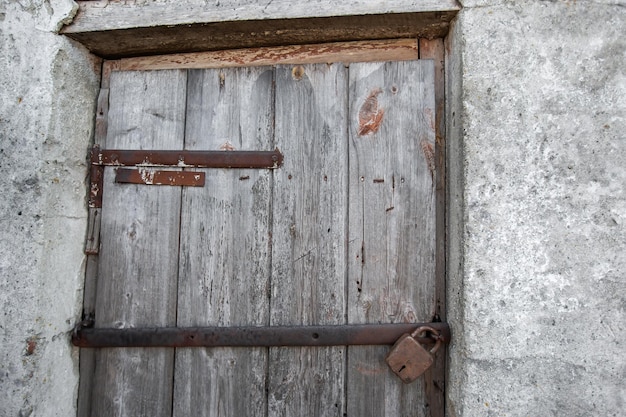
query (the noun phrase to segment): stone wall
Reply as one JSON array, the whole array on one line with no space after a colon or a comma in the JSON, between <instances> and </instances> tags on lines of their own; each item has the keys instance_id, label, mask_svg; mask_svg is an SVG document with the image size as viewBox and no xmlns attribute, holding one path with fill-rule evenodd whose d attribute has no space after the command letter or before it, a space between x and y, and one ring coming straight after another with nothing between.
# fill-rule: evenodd
<instances>
[{"instance_id":1,"label":"stone wall","mask_svg":"<svg viewBox=\"0 0 626 417\"><path fill-rule=\"evenodd\" d=\"M626 357L623 346L626 342L626 226L625 51L626 3L622 0L538 1L466 0L448 39L449 249L448 319L454 330L454 344L449 348L448 416L619 416L626 406ZM68 333L80 315L84 262L82 253L86 222L86 156L93 130L93 118L99 75L99 61L76 44L55 33L64 21L69 21L76 8L71 0L0 0L0 261L0 416L73 416L78 378L77 353L69 344Z\"/></svg>"},{"instance_id":2,"label":"stone wall","mask_svg":"<svg viewBox=\"0 0 626 417\"><path fill-rule=\"evenodd\" d=\"M86 154L92 133L95 96L98 84L99 63L79 46L54 33L62 21L72 15L74 4L70 1L31 1L1 1L0 9L0 306L0 416L70 416L74 414L78 376L77 353L69 344L68 333L80 316L84 275L82 250L86 226Z\"/></svg>"},{"instance_id":3,"label":"stone wall","mask_svg":"<svg viewBox=\"0 0 626 417\"><path fill-rule=\"evenodd\" d=\"M450 350L448 415L453 416L619 416L626 410L626 213L626 102L625 53L626 3L606 1L505 1L467 0L448 41L450 56L449 88L452 96L450 126L451 161L449 317L456 341Z\"/></svg>"}]
</instances>

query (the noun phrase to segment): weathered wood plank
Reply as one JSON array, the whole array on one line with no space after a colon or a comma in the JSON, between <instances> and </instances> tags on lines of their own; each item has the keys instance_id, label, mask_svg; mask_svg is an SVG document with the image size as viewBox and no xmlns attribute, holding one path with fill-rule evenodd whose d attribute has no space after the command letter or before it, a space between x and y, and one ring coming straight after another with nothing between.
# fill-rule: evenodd
<instances>
[{"instance_id":1,"label":"weathered wood plank","mask_svg":"<svg viewBox=\"0 0 626 417\"><path fill-rule=\"evenodd\" d=\"M97 292L96 327L112 327L173 326L176 319L176 293L178 261L179 218L181 191L179 187L147 187L138 185L114 184L114 169L106 169L104 184L104 201L102 211L102 234ZM163 71L159 72L117 72L112 74L108 126L105 146L120 149L161 148L170 149L180 148L183 144L186 73L181 71ZM102 349L97 352L92 416L170 416L171 412L174 349L134 349Z\"/></svg>"},{"instance_id":2,"label":"weathered wood plank","mask_svg":"<svg viewBox=\"0 0 626 417\"><path fill-rule=\"evenodd\" d=\"M434 89L436 112L435 117L436 139L435 143L436 215L436 228L437 232L436 249L435 286L436 318L446 322L446 224L445 219L446 199L445 114L445 84L444 59L445 49L444 42L442 38L430 40L426 39L420 39L420 59L433 59L435 68L434 81ZM435 357L435 362L430 370L425 375L426 395L430 408L432 417L445 417L445 380L446 356L444 347Z\"/></svg>"},{"instance_id":3,"label":"weathered wood plank","mask_svg":"<svg viewBox=\"0 0 626 417\"><path fill-rule=\"evenodd\" d=\"M433 179L428 162L430 158L426 145L434 142L435 130L430 120L434 115L433 69L431 60L393 63L355 64L350 65L350 196L348 318L349 323L404 322L429 321L434 312L435 242L435 204ZM348 415L371 416L427 416L422 379L405 386L387 367L383 359L388 349L376 347L350 347L348 351Z\"/></svg>"},{"instance_id":4,"label":"weathered wood plank","mask_svg":"<svg viewBox=\"0 0 626 417\"><path fill-rule=\"evenodd\" d=\"M88 222L88 230L85 248L87 259L83 297L83 317L95 315L98 268L99 257L97 255L100 249L101 209L91 207L89 211ZM93 350L80 350L79 368L80 374L77 407L77 414L86 416L90 414L97 353ZM95 121L94 142L101 143L106 140L108 120L109 94L110 66L103 62L101 80L101 89L97 101Z\"/></svg>"},{"instance_id":5,"label":"weathered wood plank","mask_svg":"<svg viewBox=\"0 0 626 417\"><path fill-rule=\"evenodd\" d=\"M77 404L77 415L81 415L89 416L91 407L94 377L96 362L96 352L92 349L81 349L79 357L79 384ZM95 287L97 282L98 259L98 255L88 255L86 265L83 310L83 315L91 314L95 311L96 293Z\"/></svg>"},{"instance_id":6,"label":"weathered wood plank","mask_svg":"<svg viewBox=\"0 0 626 417\"><path fill-rule=\"evenodd\" d=\"M309 45L293 45L276 47L254 48L230 50L125 58L118 61L119 70L183 69L219 68L289 64L304 64L341 62L345 63L360 62L415 60L418 56L417 39L395 39L389 40L346 42Z\"/></svg>"},{"instance_id":7,"label":"weathered wood plank","mask_svg":"<svg viewBox=\"0 0 626 417\"><path fill-rule=\"evenodd\" d=\"M347 204L347 119L347 69L341 64L317 64L302 66L281 66L276 68L276 144L285 154L284 166L275 172L273 226L271 325L323 324L340 324L345 322L345 252ZM344 409L344 347L321 347L317 348L270 348L268 409L270 416L299 416L303 415L330 416L341 415Z\"/></svg>"},{"instance_id":8,"label":"weathered wood plank","mask_svg":"<svg viewBox=\"0 0 626 417\"><path fill-rule=\"evenodd\" d=\"M268 295L270 256L270 222L271 172L267 170L237 169L206 169L206 188L184 189L181 234L181 256L178 313L178 326L208 326L267 325L269 321ZM219 70L189 71L186 149L191 150L273 150L273 70L269 68L240 68ZM267 348L197 348L177 350L175 389L174 416L263 416L266 408L265 391Z\"/></svg>"},{"instance_id":9,"label":"weathered wood plank","mask_svg":"<svg viewBox=\"0 0 626 417\"><path fill-rule=\"evenodd\" d=\"M110 59L146 55L152 55L287 45L367 40L428 37L433 38L446 36L450 23L458 11L456 6L444 11L395 13L384 14L382 3L375 3L379 14L361 14L351 10L354 15L340 15L336 13L327 17L299 17L296 22L291 18L262 19L263 14L252 15L249 20L231 20L206 23L198 23L200 19L195 19L193 24L167 25L159 26L158 14L153 19L142 13L142 8L127 14L139 16L146 26L121 29L125 23L106 15L123 2L117 2L102 10L104 15L92 15L89 19L95 24L81 25L81 20L87 13L79 13L74 23L63 30L64 34L81 43L96 55ZM108 29L98 28L98 21L107 22ZM318 4L310 8L312 14L318 16ZM332 7L339 8L344 3L334 3ZM418 5L422 2L404 3ZM293 9L293 2L286 10ZM344 4L351 6L352 2Z\"/></svg>"},{"instance_id":10,"label":"weathered wood plank","mask_svg":"<svg viewBox=\"0 0 626 417\"><path fill-rule=\"evenodd\" d=\"M106 0L90 1L78 1L79 11L71 24L63 30L67 32L116 30L141 27L186 25L202 23L231 22L254 20L299 19L317 17L352 16L379 14L457 11L461 8L456 0L422 0L418 2L408 2L404 0L388 0L383 3L366 0L355 0L348 2L337 2L328 0L318 1L304 1L296 3L290 0L271 0L262 1L240 0L217 2L148 2L141 0L110 1Z\"/></svg>"}]
</instances>

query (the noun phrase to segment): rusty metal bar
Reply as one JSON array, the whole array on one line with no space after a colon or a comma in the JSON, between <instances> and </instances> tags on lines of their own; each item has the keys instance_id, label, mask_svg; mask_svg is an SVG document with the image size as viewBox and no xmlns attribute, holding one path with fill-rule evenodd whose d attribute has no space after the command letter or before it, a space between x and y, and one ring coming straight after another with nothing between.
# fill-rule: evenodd
<instances>
[{"instance_id":1,"label":"rusty metal bar","mask_svg":"<svg viewBox=\"0 0 626 417\"><path fill-rule=\"evenodd\" d=\"M373 324L351 325L309 326L229 327L160 328L126 328L122 329L77 327L72 338L72 343L76 346L93 348L116 347L230 347L309 346L376 345L393 345L404 333L409 333L422 326L427 325L439 331L441 341L446 344L450 339L450 331L447 323L417 323L413 324ZM425 335L417 339L420 343L431 344L437 340L431 336Z\"/></svg>"},{"instance_id":2,"label":"rusty metal bar","mask_svg":"<svg viewBox=\"0 0 626 417\"><path fill-rule=\"evenodd\" d=\"M95 165L114 166L163 166L209 168L240 168L263 169L274 169L282 165L283 156L279 150L269 151L207 151L165 150L104 150L94 147Z\"/></svg>"},{"instance_id":3,"label":"rusty metal bar","mask_svg":"<svg viewBox=\"0 0 626 417\"><path fill-rule=\"evenodd\" d=\"M127 183L149 185L191 186L204 186L205 182L205 173L192 171L174 171L152 170L145 168L135 169L117 168L115 182L120 183Z\"/></svg>"},{"instance_id":4,"label":"rusty metal bar","mask_svg":"<svg viewBox=\"0 0 626 417\"><path fill-rule=\"evenodd\" d=\"M104 166L164 167L173 167L184 168L188 167L203 168L225 168L274 169L281 166L284 158L281 152L277 148L273 151L213 151L159 150L103 150L97 144L92 147L90 158L91 165L90 174L89 208L102 208L102 202ZM190 184L178 183L173 185L196 185ZM184 177L188 174L180 174Z\"/></svg>"}]
</instances>

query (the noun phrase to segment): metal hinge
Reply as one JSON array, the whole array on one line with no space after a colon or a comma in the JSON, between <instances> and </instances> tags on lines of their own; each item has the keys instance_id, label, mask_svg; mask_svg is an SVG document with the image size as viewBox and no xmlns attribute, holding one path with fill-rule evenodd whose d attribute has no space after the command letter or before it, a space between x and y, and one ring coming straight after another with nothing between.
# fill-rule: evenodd
<instances>
[{"instance_id":1,"label":"metal hinge","mask_svg":"<svg viewBox=\"0 0 626 417\"><path fill-rule=\"evenodd\" d=\"M243 151L227 150L213 151L159 150L102 150L99 145L93 145L90 156L90 187L88 204L89 208L89 228L84 252L89 255L97 255L99 250L100 216L100 210L102 206L104 170L105 166L116 166L116 182L150 185L193 186L205 186L205 172L183 171L184 168L230 168L253 169L275 169L281 166L283 162L283 154L277 149L270 151ZM169 170L155 170L154 167L169 167Z\"/></svg>"},{"instance_id":2,"label":"metal hinge","mask_svg":"<svg viewBox=\"0 0 626 417\"><path fill-rule=\"evenodd\" d=\"M283 154L277 149L270 151L237 151L233 150L223 151L151 150L102 150L97 144L91 150L91 170L89 208L102 208L103 179L105 166L125 167L135 167L135 169L118 169L115 182L154 185L204 186L204 173L187 171L162 171L149 169L153 167L190 168L237 168L260 169L275 169L281 166L283 162Z\"/></svg>"}]
</instances>

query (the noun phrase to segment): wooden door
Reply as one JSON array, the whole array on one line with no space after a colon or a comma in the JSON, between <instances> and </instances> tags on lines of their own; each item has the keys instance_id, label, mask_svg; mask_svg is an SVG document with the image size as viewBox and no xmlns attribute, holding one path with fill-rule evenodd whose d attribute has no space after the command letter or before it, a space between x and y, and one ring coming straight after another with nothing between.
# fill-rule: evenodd
<instances>
[{"instance_id":1,"label":"wooden door","mask_svg":"<svg viewBox=\"0 0 626 417\"><path fill-rule=\"evenodd\" d=\"M281 149L285 164L277 170L205 169L205 187L150 186L114 183L114 168L105 171L95 310L95 327L279 326L290 325L428 322L436 315L436 206L434 172L435 121L434 64L430 59L395 62L312 64L209 69L113 72L110 77L106 138L101 145L108 149L266 150ZM389 346L343 346L339 347L205 348L106 348L95 351L90 416L420 416L441 415L442 391L427 397L424 377L406 386L387 367L384 358Z\"/></svg>"}]
</instances>

